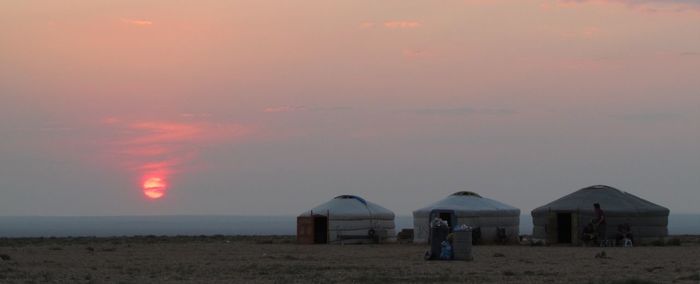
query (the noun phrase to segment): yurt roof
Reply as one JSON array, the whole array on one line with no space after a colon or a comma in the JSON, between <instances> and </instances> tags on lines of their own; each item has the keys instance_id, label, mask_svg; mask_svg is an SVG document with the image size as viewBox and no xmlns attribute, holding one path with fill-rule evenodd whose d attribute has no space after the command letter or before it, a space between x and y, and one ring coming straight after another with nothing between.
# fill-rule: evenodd
<instances>
[{"instance_id":1,"label":"yurt roof","mask_svg":"<svg viewBox=\"0 0 700 284\"><path fill-rule=\"evenodd\" d=\"M467 216L519 216L520 210L510 205L491 199L483 197L476 193L468 191L461 191L450 195L445 198L418 210L414 211L413 214L416 217L424 217L429 215L434 210L453 210L458 217Z\"/></svg>"},{"instance_id":2,"label":"yurt roof","mask_svg":"<svg viewBox=\"0 0 700 284\"><path fill-rule=\"evenodd\" d=\"M340 220L367 219L380 219L393 220L395 216L393 212L381 206L354 195L340 195L299 215L299 216L322 215L327 216L331 219Z\"/></svg>"},{"instance_id":3,"label":"yurt roof","mask_svg":"<svg viewBox=\"0 0 700 284\"><path fill-rule=\"evenodd\" d=\"M640 214L669 215L669 209L653 203L634 195L606 185L596 185L581 189L558 199L543 206L537 208L532 211L532 215L543 214L549 211L574 211L593 212L593 203L599 203L606 214L610 213L615 214Z\"/></svg>"}]
</instances>

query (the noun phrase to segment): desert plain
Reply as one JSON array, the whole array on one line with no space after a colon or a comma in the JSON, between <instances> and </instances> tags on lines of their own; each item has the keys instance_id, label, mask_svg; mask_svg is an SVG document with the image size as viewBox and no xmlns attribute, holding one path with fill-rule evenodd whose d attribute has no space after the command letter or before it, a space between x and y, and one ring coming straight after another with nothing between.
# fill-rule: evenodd
<instances>
[{"instance_id":1,"label":"desert plain","mask_svg":"<svg viewBox=\"0 0 700 284\"><path fill-rule=\"evenodd\" d=\"M298 245L292 236L253 237L237 236L163 237L153 236L140 237L81 238L22 238L0 239L0 283L296 283L700 283L700 238L692 236L681 237L682 244L670 246L637 246L633 248L511 245L505 246L474 246L473 251L474 261L424 261L423 255L428 246L413 244L338 245Z\"/></svg>"}]
</instances>

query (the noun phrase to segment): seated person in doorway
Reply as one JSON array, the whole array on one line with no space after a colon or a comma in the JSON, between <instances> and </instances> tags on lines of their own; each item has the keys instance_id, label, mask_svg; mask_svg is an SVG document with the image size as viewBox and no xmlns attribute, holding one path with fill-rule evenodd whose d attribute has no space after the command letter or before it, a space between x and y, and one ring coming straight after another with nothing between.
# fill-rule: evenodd
<instances>
[{"instance_id":1,"label":"seated person in doorway","mask_svg":"<svg viewBox=\"0 0 700 284\"><path fill-rule=\"evenodd\" d=\"M497 227L496 230L496 242L499 244L506 244L508 240L507 234L506 232L506 228L501 227Z\"/></svg>"},{"instance_id":2,"label":"seated person in doorway","mask_svg":"<svg viewBox=\"0 0 700 284\"><path fill-rule=\"evenodd\" d=\"M616 237L616 242L620 244L625 247L631 247L633 244L633 236L632 234L630 225L626 223L622 224L621 224L617 226L618 231Z\"/></svg>"},{"instance_id":3,"label":"seated person in doorway","mask_svg":"<svg viewBox=\"0 0 700 284\"><path fill-rule=\"evenodd\" d=\"M581 240L582 240L584 245L591 245L589 244L594 243L597 241L597 237L598 235L595 229L595 225L591 222L584 227L582 234Z\"/></svg>"},{"instance_id":4,"label":"seated person in doorway","mask_svg":"<svg viewBox=\"0 0 700 284\"><path fill-rule=\"evenodd\" d=\"M479 227L477 227L472 229L472 245L476 245L481 243L481 228Z\"/></svg>"}]
</instances>

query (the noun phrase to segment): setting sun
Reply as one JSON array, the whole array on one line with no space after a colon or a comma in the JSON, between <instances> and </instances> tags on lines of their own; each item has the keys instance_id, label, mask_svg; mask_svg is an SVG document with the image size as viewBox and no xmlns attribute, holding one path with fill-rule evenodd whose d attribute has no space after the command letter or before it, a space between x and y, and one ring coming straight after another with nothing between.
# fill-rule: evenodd
<instances>
[{"instance_id":1,"label":"setting sun","mask_svg":"<svg viewBox=\"0 0 700 284\"><path fill-rule=\"evenodd\" d=\"M151 199L159 199L165 195L166 187L166 183L163 178L157 177L148 177L143 183L143 191L146 196Z\"/></svg>"}]
</instances>

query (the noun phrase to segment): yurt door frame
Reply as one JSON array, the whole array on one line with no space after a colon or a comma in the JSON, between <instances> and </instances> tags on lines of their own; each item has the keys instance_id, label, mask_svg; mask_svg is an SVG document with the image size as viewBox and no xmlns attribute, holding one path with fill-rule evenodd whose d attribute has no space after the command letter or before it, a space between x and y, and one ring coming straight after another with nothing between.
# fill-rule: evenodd
<instances>
[{"instance_id":1,"label":"yurt door frame","mask_svg":"<svg viewBox=\"0 0 700 284\"><path fill-rule=\"evenodd\" d=\"M579 216L578 212L570 211L550 211L548 220L549 219L547 231L547 238L550 243L556 243L577 244L579 241Z\"/></svg>"}]
</instances>

